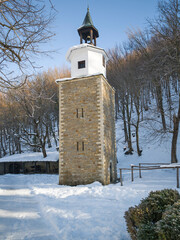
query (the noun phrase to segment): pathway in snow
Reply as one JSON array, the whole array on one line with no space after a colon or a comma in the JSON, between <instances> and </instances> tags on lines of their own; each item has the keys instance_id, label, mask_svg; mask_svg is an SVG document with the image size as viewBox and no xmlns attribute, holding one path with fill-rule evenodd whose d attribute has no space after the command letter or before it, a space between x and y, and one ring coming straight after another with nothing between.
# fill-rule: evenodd
<instances>
[{"instance_id":1,"label":"pathway in snow","mask_svg":"<svg viewBox=\"0 0 180 240\"><path fill-rule=\"evenodd\" d=\"M40 208L38 200L29 186L27 186L27 182L23 181L26 179L23 175L16 176L16 175L6 175L1 179L0 190L0 240L22 240L20 239L27 240L52 240L57 239L49 224L43 213Z\"/></svg>"},{"instance_id":2,"label":"pathway in snow","mask_svg":"<svg viewBox=\"0 0 180 240\"><path fill-rule=\"evenodd\" d=\"M57 239L66 240L107 240L111 239L118 240L125 240L129 239L123 217L125 208L127 209L126 190L123 192L119 185L112 185L104 187L99 183L95 183L90 185L74 187L62 186L57 185L58 176L54 175L8 175L0 176L0 240L53 240ZM133 190L132 193L134 198L136 194Z\"/></svg>"}]
</instances>

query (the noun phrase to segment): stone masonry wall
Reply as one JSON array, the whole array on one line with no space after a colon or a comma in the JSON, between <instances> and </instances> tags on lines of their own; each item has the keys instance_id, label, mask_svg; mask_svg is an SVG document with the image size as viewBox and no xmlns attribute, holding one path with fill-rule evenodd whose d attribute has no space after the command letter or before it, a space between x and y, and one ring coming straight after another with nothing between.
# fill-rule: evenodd
<instances>
[{"instance_id":1,"label":"stone masonry wall","mask_svg":"<svg viewBox=\"0 0 180 240\"><path fill-rule=\"evenodd\" d=\"M60 87L60 155L59 164L60 174L59 183L66 185L74 185L91 183L95 181L101 181L104 185L103 179L102 150L102 146L100 126L100 103L101 105L100 96L99 83L102 75L70 80L59 83ZM80 116L77 117L77 109ZM84 151L83 148L82 143L84 143ZM83 118L82 115L82 108L83 110ZM78 151L77 148L77 141L78 143Z\"/></svg>"},{"instance_id":2,"label":"stone masonry wall","mask_svg":"<svg viewBox=\"0 0 180 240\"><path fill-rule=\"evenodd\" d=\"M114 91L102 74L88 77L80 78L59 82L60 100L60 144L59 151L60 149L59 166L59 184L70 185L87 184L98 181L105 185L110 183L110 161L112 171L111 178L112 182L116 180L116 161L115 138L114 103Z\"/></svg>"},{"instance_id":3,"label":"stone masonry wall","mask_svg":"<svg viewBox=\"0 0 180 240\"><path fill-rule=\"evenodd\" d=\"M103 110L104 130L104 166L105 172L104 177L105 177L104 181L107 185L111 182L115 182L117 177L117 167L116 150L116 146L115 125L115 92L106 80L107 79L104 79L102 88L103 94Z\"/></svg>"}]
</instances>

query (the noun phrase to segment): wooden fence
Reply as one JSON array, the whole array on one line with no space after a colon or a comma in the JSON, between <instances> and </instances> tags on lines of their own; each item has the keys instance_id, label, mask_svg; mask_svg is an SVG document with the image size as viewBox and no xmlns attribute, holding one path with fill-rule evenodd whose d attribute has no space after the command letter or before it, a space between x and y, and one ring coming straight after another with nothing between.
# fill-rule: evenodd
<instances>
[{"instance_id":1,"label":"wooden fence","mask_svg":"<svg viewBox=\"0 0 180 240\"><path fill-rule=\"evenodd\" d=\"M180 164L178 167L177 165L175 166L170 165L169 167L167 163L139 163L138 167L137 165L131 165L131 167L129 168L122 168L118 169L120 170L120 182L122 187L123 185L123 181L122 170L127 170L131 171L131 181L134 181L134 171L138 171L139 173L139 178L142 178L142 170L150 170L167 169L176 169L176 179L177 185L176 185L178 189L180 187L179 180L179 172ZM166 165L164 168L163 165Z\"/></svg>"},{"instance_id":2,"label":"wooden fence","mask_svg":"<svg viewBox=\"0 0 180 240\"><path fill-rule=\"evenodd\" d=\"M59 162L57 161L28 161L24 162L0 162L0 175L11 173L14 174L26 174L41 173L54 174L58 174L59 168Z\"/></svg>"}]
</instances>

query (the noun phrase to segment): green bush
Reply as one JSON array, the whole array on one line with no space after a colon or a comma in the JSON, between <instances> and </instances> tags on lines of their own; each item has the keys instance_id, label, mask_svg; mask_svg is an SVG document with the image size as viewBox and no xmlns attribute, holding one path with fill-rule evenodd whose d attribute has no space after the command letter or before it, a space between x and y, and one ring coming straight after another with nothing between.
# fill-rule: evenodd
<instances>
[{"instance_id":1,"label":"green bush","mask_svg":"<svg viewBox=\"0 0 180 240\"><path fill-rule=\"evenodd\" d=\"M164 212L168 205L172 205L180 199L180 195L179 195L178 191L170 189L164 189L164 190L152 192L150 192L149 196L145 199L141 201L140 207L144 210L143 223L149 222L153 222L154 223L161 219L162 217L162 213Z\"/></svg>"},{"instance_id":2,"label":"green bush","mask_svg":"<svg viewBox=\"0 0 180 240\"><path fill-rule=\"evenodd\" d=\"M157 240L158 238L158 233L156 231L156 226L155 224L151 222L147 222L146 224L141 224L139 228L137 234L137 238L135 239L142 240Z\"/></svg>"},{"instance_id":3,"label":"green bush","mask_svg":"<svg viewBox=\"0 0 180 240\"><path fill-rule=\"evenodd\" d=\"M130 207L128 211L125 212L125 217L128 231L130 235L132 240L136 240L137 232L138 227L141 221L142 215L143 215L140 209L136 206L134 207Z\"/></svg>"},{"instance_id":4,"label":"green bush","mask_svg":"<svg viewBox=\"0 0 180 240\"><path fill-rule=\"evenodd\" d=\"M125 217L127 225L127 229L130 235L132 240L145 240L143 239L150 240L157 240L156 224L160 219L161 221L162 215L163 213L168 206L171 206L180 199L180 195L179 195L178 191L170 189L165 189L160 191L150 192L149 196L141 201L141 203L137 206L129 208L129 210L125 212Z\"/></svg>"},{"instance_id":5,"label":"green bush","mask_svg":"<svg viewBox=\"0 0 180 240\"><path fill-rule=\"evenodd\" d=\"M179 200L171 206L166 209L162 216L162 218L161 220L157 222L157 227L156 225L157 230L156 230L158 234L159 240L179 240L180 238L180 200Z\"/></svg>"}]
</instances>

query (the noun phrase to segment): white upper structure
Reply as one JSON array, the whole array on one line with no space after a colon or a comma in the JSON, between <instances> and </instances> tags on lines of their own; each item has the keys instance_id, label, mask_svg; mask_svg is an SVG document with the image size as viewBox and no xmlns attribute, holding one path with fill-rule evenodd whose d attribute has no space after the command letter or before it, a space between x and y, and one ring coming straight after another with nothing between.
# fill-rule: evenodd
<instances>
[{"instance_id":1,"label":"white upper structure","mask_svg":"<svg viewBox=\"0 0 180 240\"><path fill-rule=\"evenodd\" d=\"M71 64L71 78L76 78L83 77L91 75L103 74L106 78L106 63L108 59L106 52L102 49L93 45L85 43L70 48L67 53L66 58Z\"/></svg>"},{"instance_id":2,"label":"white upper structure","mask_svg":"<svg viewBox=\"0 0 180 240\"><path fill-rule=\"evenodd\" d=\"M80 45L74 46L69 49L66 55L66 59L71 63L71 78L57 79L56 82L65 81L67 81L73 78L79 78L94 75L103 74L106 79L106 63L108 59L108 57L106 53L103 49L96 46L96 40L99 36L98 30L94 27L90 14L89 9L88 7L87 12L87 13L83 22L83 23L79 29L78 27L78 31L80 38ZM85 43L82 42L85 41Z\"/></svg>"}]
</instances>

